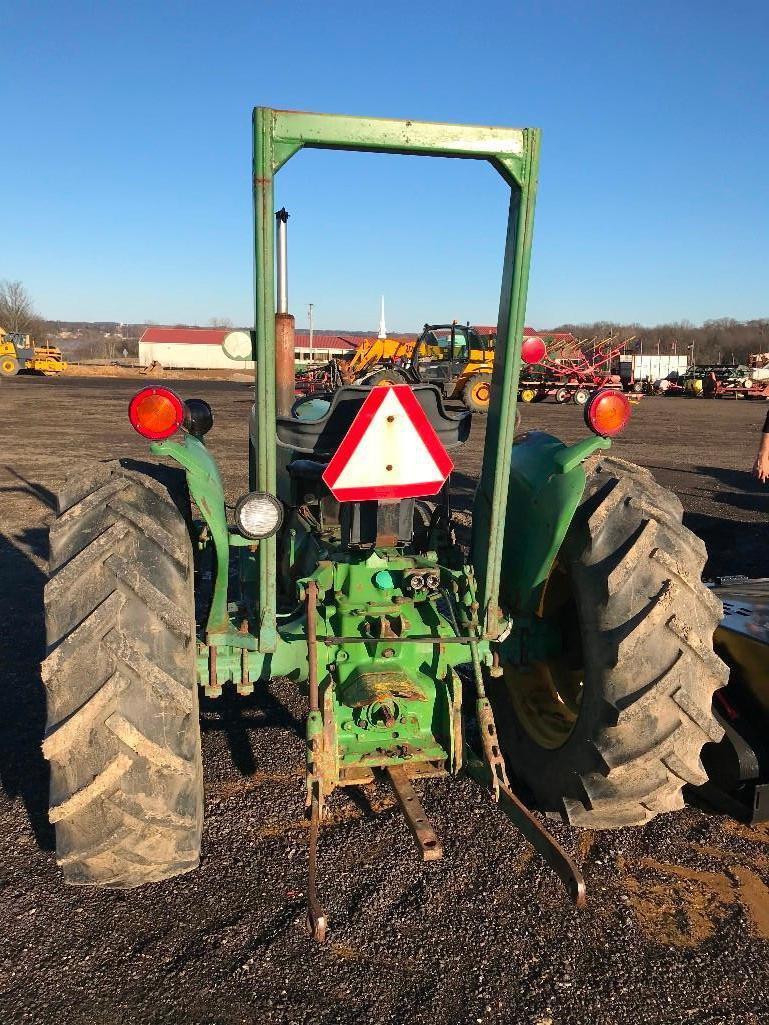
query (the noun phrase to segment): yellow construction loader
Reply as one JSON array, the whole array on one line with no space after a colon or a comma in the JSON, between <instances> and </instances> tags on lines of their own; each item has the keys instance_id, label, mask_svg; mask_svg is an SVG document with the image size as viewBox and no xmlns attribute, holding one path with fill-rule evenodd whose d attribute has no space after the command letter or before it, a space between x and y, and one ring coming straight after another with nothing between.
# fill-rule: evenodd
<instances>
[{"instance_id":1,"label":"yellow construction loader","mask_svg":"<svg viewBox=\"0 0 769 1025\"><path fill-rule=\"evenodd\" d=\"M436 385L445 398L461 399L465 406L473 412L485 413L489 405L491 374L493 368L494 352L492 345L469 326L454 323L439 325L425 325L422 333L416 340L412 339L376 341L385 349L363 343L347 366L348 379L343 379L345 383L373 384L396 383L427 383Z\"/></svg>"},{"instance_id":2,"label":"yellow construction loader","mask_svg":"<svg viewBox=\"0 0 769 1025\"><path fill-rule=\"evenodd\" d=\"M13 377L24 371L31 371L51 376L61 373L67 366L58 347L52 346L39 346L27 335L17 332L7 332L0 326L0 377Z\"/></svg>"}]
</instances>

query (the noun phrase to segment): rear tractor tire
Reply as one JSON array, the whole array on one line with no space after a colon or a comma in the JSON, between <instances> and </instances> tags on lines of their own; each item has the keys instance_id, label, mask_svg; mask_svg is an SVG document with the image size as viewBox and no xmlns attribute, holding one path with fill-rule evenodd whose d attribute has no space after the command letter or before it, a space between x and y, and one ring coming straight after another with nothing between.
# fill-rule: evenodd
<instances>
[{"instance_id":1,"label":"rear tractor tire","mask_svg":"<svg viewBox=\"0 0 769 1025\"><path fill-rule=\"evenodd\" d=\"M575 826L604 829L645 823L657 814L682 808L684 784L702 785L707 778L699 756L705 743L719 741L723 732L712 713L713 692L725 684L729 671L713 650L713 634L722 614L721 604L700 581L706 554L704 544L682 524L682 507L676 496L658 485L646 470L613 457L595 457L580 506L570 527L545 592L542 614L560 620L564 655L534 665L524 674L507 665L495 693L500 710L500 741L515 775L525 782L541 810L559 815Z\"/></svg>"},{"instance_id":2,"label":"rear tractor tire","mask_svg":"<svg viewBox=\"0 0 769 1025\"><path fill-rule=\"evenodd\" d=\"M195 664L195 629L192 549L185 517L186 489L179 489L177 501L171 495L179 481L174 471L156 468L172 481L170 489L147 474L115 461L97 466L92 474L71 479L58 495L58 515L50 529L50 579L45 590L48 653L42 673L47 696L48 722L42 751L51 763L51 820L56 826L57 859L68 883L127 889L187 872L198 865L203 811L202 767Z\"/></svg>"},{"instance_id":3,"label":"rear tractor tire","mask_svg":"<svg viewBox=\"0 0 769 1025\"><path fill-rule=\"evenodd\" d=\"M466 408L474 413L484 415L488 412L491 390L491 375L478 373L473 375L466 383L462 392L462 399Z\"/></svg>"}]
</instances>

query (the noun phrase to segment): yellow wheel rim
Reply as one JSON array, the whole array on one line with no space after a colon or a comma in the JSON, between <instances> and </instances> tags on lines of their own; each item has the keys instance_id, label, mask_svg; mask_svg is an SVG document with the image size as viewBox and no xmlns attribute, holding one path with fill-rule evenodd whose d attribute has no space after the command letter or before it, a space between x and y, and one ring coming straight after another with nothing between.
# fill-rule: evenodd
<instances>
[{"instance_id":1,"label":"yellow wheel rim","mask_svg":"<svg viewBox=\"0 0 769 1025\"><path fill-rule=\"evenodd\" d=\"M2 362L2 368L5 373L12 373L15 368L15 363L11 360L7 359Z\"/></svg>"},{"instance_id":2,"label":"yellow wheel rim","mask_svg":"<svg viewBox=\"0 0 769 1025\"><path fill-rule=\"evenodd\" d=\"M504 665L504 681L513 709L520 724L534 742L545 749L554 750L565 744L573 732L580 713L584 689L584 674L581 644L576 648L573 641L567 645L573 650L534 662L522 669L511 665ZM577 615L569 577L557 560L548 579L537 614L546 618L558 618L563 630Z\"/></svg>"},{"instance_id":3,"label":"yellow wheel rim","mask_svg":"<svg viewBox=\"0 0 769 1025\"><path fill-rule=\"evenodd\" d=\"M582 670L571 670L562 659L546 662L535 662L523 672L507 665L504 670L504 680L517 718L528 734L539 746L551 750L561 747L571 735L578 719L582 696Z\"/></svg>"},{"instance_id":4,"label":"yellow wheel rim","mask_svg":"<svg viewBox=\"0 0 769 1025\"><path fill-rule=\"evenodd\" d=\"M524 389L521 393L521 401L528 403L533 402L536 394L533 389Z\"/></svg>"},{"instance_id":5,"label":"yellow wheel rim","mask_svg":"<svg viewBox=\"0 0 769 1025\"><path fill-rule=\"evenodd\" d=\"M489 403L490 395L490 386L488 382L483 381L481 382L477 382L472 388L471 393L473 401L481 405L486 405Z\"/></svg>"}]
</instances>

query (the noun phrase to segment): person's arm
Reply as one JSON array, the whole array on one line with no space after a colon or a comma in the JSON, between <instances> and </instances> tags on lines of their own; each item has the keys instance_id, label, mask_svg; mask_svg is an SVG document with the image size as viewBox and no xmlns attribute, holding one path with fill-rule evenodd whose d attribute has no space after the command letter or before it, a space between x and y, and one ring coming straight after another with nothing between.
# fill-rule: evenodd
<instances>
[{"instance_id":1,"label":"person's arm","mask_svg":"<svg viewBox=\"0 0 769 1025\"><path fill-rule=\"evenodd\" d=\"M753 470L753 474L760 481L764 483L769 479L769 414L768 412L762 430L761 440L754 464Z\"/></svg>"}]
</instances>

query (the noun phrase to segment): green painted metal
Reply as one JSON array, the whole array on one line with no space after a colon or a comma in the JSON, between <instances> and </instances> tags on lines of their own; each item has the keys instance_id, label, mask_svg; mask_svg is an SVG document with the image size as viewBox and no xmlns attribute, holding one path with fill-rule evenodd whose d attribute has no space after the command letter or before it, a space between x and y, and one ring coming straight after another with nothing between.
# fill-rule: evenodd
<instances>
[{"instance_id":1,"label":"green painted metal","mask_svg":"<svg viewBox=\"0 0 769 1025\"><path fill-rule=\"evenodd\" d=\"M488 160L509 180L520 183L525 156L527 130L487 126L464 125L274 110L272 110L274 173L302 147L454 157Z\"/></svg>"},{"instance_id":2,"label":"green painted metal","mask_svg":"<svg viewBox=\"0 0 769 1025\"><path fill-rule=\"evenodd\" d=\"M198 682L205 690L210 687L210 646L216 646L217 676L219 681L233 681L242 693L244 683L265 682L274 678L288 678L297 683L305 683L308 677L308 655L305 618L299 618L279 626L278 636L274 652L257 651L258 639L251 634L238 632L234 628L222 633L207 634L206 643L199 643L196 664ZM243 675L243 658L242 653L245 649L247 670L245 681Z\"/></svg>"},{"instance_id":3,"label":"green painted metal","mask_svg":"<svg viewBox=\"0 0 769 1025\"><path fill-rule=\"evenodd\" d=\"M322 729L315 722L313 735L323 735L323 788L330 789L375 767L418 762L458 768L461 763L461 688L453 668L470 660L469 646L416 640L421 637L456 637L455 626L438 607L446 600L442 594L411 594L407 586L407 571L429 567L439 574L449 590L456 583L455 617L469 621L473 594L462 592L458 583L468 575L441 567L436 558L413 558L390 549L366 554L340 553L339 561L321 563L313 578L318 585L317 631L318 641L317 659ZM393 586L384 592L376 583L383 573L389 573ZM325 643L326 638L361 637L361 643ZM478 641L479 654L490 661L489 643ZM402 637L415 638L407 643L399 642Z\"/></svg>"},{"instance_id":4,"label":"green painted metal","mask_svg":"<svg viewBox=\"0 0 769 1025\"><path fill-rule=\"evenodd\" d=\"M540 137L536 131L526 152L520 188L511 190L494 367L483 460L477 496L487 512L488 544L475 563L478 573L482 606L484 610L487 632L494 637L504 629L504 619L498 607L506 518L510 466L508 456L514 442L516 410L533 229L533 222L539 159Z\"/></svg>"},{"instance_id":5,"label":"green painted metal","mask_svg":"<svg viewBox=\"0 0 769 1025\"><path fill-rule=\"evenodd\" d=\"M502 562L501 604L507 614L534 614L539 606L544 586L584 491L586 478L582 462L595 452L610 447L610 439L593 436L567 447L555 437L541 432L531 432L513 446L509 461L510 468ZM487 507L483 496L477 495L473 519L473 551L487 544Z\"/></svg>"},{"instance_id":6,"label":"green painted metal","mask_svg":"<svg viewBox=\"0 0 769 1025\"><path fill-rule=\"evenodd\" d=\"M274 235L274 174L303 147L411 154L485 160L495 167L511 188L511 194L500 303L493 391L480 491L487 506L488 546L478 557L479 594L488 629L493 635L504 628L497 609L499 590L509 470L508 455L513 442L517 388L536 192L540 134L537 129L516 129L353 117L255 108L254 117L255 296L257 445L253 446L250 473L251 486L275 493L276 484L275 432ZM258 596L260 604L259 638L261 650L271 650L277 642L276 613L276 546L271 538L259 550Z\"/></svg>"},{"instance_id":7,"label":"green painted metal","mask_svg":"<svg viewBox=\"0 0 769 1025\"><path fill-rule=\"evenodd\" d=\"M212 600L207 623L207 633L213 633L228 630L230 625L227 609L227 594L230 542L226 516L224 492L218 466L202 440L186 434L181 442L168 440L153 443L150 447L153 453L171 457L184 468L191 496L200 510L209 529L216 556L216 569Z\"/></svg>"},{"instance_id":8,"label":"green painted metal","mask_svg":"<svg viewBox=\"0 0 769 1025\"><path fill-rule=\"evenodd\" d=\"M273 112L265 108L256 108L253 117L253 166L255 245L255 294L256 374L256 444L252 446L249 474L250 489L276 494L276 448L275 321L274 204L273 183L274 165L274 137ZM274 536L260 544L258 558L258 633L261 651L273 651L277 643L276 567L277 555L277 542Z\"/></svg>"}]
</instances>

